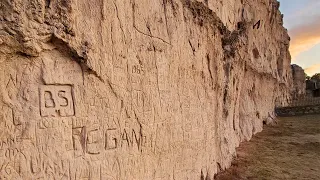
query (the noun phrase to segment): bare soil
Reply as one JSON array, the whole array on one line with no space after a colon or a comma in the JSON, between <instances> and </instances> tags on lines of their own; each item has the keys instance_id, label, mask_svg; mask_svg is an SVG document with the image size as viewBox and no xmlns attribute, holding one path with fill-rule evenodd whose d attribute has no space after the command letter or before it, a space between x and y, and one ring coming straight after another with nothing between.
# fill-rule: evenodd
<instances>
[{"instance_id":1,"label":"bare soil","mask_svg":"<svg viewBox=\"0 0 320 180\"><path fill-rule=\"evenodd\" d=\"M273 126L266 126L263 132L259 133L253 137L251 141L242 143L238 149L237 147L237 156L233 162L231 168L217 175L215 179L222 180L256 179L263 180L292 179L303 180L320 180L320 115L310 115L306 116L277 118L277 124Z\"/></svg>"}]
</instances>

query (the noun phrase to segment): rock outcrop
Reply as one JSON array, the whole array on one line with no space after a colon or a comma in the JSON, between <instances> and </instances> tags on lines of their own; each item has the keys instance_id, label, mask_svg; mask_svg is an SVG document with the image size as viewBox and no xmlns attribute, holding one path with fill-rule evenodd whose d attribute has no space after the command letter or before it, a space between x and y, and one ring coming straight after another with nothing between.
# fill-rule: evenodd
<instances>
[{"instance_id":1,"label":"rock outcrop","mask_svg":"<svg viewBox=\"0 0 320 180\"><path fill-rule=\"evenodd\" d=\"M296 98L305 97L306 93L306 78L304 70L299 66L295 64L291 65L292 70L293 84L293 98Z\"/></svg>"},{"instance_id":2,"label":"rock outcrop","mask_svg":"<svg viewBox=\"0 0 320 180\"><path fill-rule=\"evenodd\" d=\"M282 16L278 9L280 4L275 0L198 0L152 0L76 0L1 0L0 5L0 91L0 179L213 179L215 173L229 167L236 148L241 141L248 140L263 128L263 121L273 113L275 101L285 101L289 98L292 81L292 75L290 66L289 37L282 25Z\"/></svg>"}]
</instances>

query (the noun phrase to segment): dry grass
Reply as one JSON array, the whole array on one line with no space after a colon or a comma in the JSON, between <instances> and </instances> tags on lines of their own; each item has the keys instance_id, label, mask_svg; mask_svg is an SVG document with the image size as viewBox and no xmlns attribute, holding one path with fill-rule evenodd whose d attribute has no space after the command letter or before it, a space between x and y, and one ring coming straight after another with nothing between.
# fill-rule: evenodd
<instances>
[{"instance_id":1,"label":"dry grass","mask_svg":"<svg viewBox=\"0 0 320 180\"><path fill-rule=\"evenodd\" d=\"M316 180L320 180L320 115L308 115L310 116L291 117L278 119L278 124L274 126L265 127L264 131L258 134L249 142L242 143L240 147L237 150L238 156L234 161L232 167L226 171L219 174L216 179L222 180L255 179L267 180L271 179L274 180L279 179Z\"/></svg>"}]
</instances>

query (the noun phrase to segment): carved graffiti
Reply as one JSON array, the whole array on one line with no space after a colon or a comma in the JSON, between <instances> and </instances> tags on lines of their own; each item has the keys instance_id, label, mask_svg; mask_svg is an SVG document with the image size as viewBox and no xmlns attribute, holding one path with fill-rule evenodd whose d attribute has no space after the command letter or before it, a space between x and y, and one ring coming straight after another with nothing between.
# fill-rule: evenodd
<instances>
[{"instance_id":1,"label":"carved graffiti","mask_svg":"<svg viewBox=\"0 0 320 180\"><path fill-rule=\"evenodd\" d=\"M13 168L15 167L12 167L11 163L4 163L0 168L0 178L1 180L4 179L22 179L19 174L19 172L18 172ZM1 161L0 163L1 165Z\"/></svg>"},{"instance_id":2,"label":"carved graffiti","mask_svg":"<svg viewBox=\"0 0 320 180\"><path fill-rule=\"evenodd\" d=\"M86 145L86 126L78 128L73 128L72 133L73 147L75 152L75 156L79 156L85 153Z\"/></svg>"},{"instance_id":3,"label":"carved graffiti","mask_svg":"<svg viewBox=\"0 0 320 180\"><path fill-rule=\"evenodd\" d=\"M44 85L40 87L40 113L42 117L64 117L73 116L75 115L73 95L72 86L68 85Z\"/></svg>"},{"instance_id":4,"label":"carved graffiti","mask_svg":"<svg viewBox=\"0 0 320 180\"><path fill-rule=\"evenodd\" d=\"M259 20L253 27L253 29L257 28L258 30L260 28L261 20Z\"/></svg>"},{"instance_id":5,"label":"carved graffiti","mask_svg":"<svg viewBox=\"0 0 320 180\"><path fill-rule=\"evenodd\" d=\"M17 141L16 137L8 137L8 138L0 140L0 150L1 150L8 147L13 146Z\"/></svg>"},{"instance_id":6,"label":"carved graffiti","mask_svg":"<svg viewBox=\"0 0 320 180\"><path fill-rule=\"evenodd\" d=\"M144 73L144 67L141 65L133 65L132 67L132 71L131 69L132 74L134 74L143 75Z\"/></svg>"},{"instance_id":7,"label":"carved graffiti","mask_svg":"<svg viewBox=\"0 0 320 180\"><path fill-rule=\"evenodd\" d=\"M75 152L75 156L80 156L86 154L96 155L100 153L105 150L112 150L120 148L137 148L140 152L142 147L146 140L146 136L142 132L141 128L138 130L133 128L131 129L123 129L121 130L117 128L111 128L104 130L104 131L98 128L93 128L95 129L88 130L88 128L84 126L85 127L73 128L72 136L73 144L73 148Z\"/></svg>"},{"instance_id":8,"label":"carved graffiti","mask_svg":"<svg viewBox=\"0 0 320 180\"><path fill-rule=\"evenodd\" d=\"M31 155L30 158L28 165L31 172L35 180L36 179L61 179L64 177L69 177L69 161L67 160L53 160L49 158L45 158L43 155L39 154L34 154L36 155Z\"/></svg>"}]
</instances>

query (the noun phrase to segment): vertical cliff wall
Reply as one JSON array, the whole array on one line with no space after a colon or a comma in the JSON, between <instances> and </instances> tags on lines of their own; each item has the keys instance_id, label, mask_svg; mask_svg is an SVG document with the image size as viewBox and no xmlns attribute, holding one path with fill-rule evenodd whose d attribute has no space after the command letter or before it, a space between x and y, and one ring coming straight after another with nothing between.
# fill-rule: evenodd
<instances>
[{"instance_id":1,"label":"vertical cliff wall","mask_svg":"<svg viewBox=\"0 0 320 180\"><path fill-rule=\"evenodd\" d=\"M8 1L2 0L0 4L0 109L0 179L163 179L213 179L214 174L230 165L236 148L241 141L249 140L253 134L262 130L264 120L273 112L275 100L284 101L289 98L292 78L288 48L289 38L283 26L278 2L274 0L207 0L203 1L187 0L35 0L24 1L20 0Z\"/></svg>"}]
</instances>

